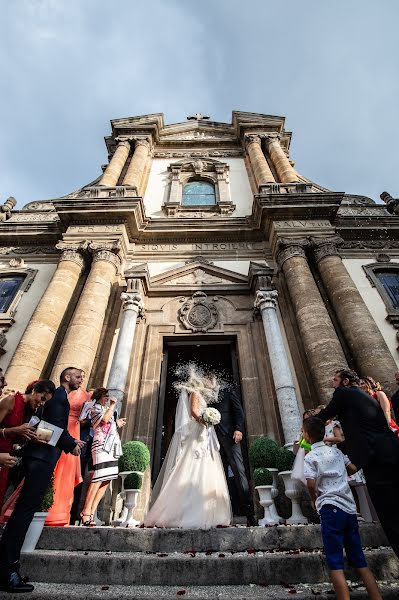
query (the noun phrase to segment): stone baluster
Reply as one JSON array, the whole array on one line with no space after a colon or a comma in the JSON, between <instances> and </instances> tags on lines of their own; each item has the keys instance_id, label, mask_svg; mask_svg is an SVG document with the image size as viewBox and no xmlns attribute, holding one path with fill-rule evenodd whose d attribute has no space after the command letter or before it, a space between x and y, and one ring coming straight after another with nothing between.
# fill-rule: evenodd
<instances>
[{"instance_id":1,"label":"stone baluster","mask_svg":"<svg viewBox=\"0 0 399 600\"><path fill-rule=\"evenodd\" d=\"M121 294L122 306L122 314L118 338L110 369L107 385L111 395L118 399L116 410L120 414L124 397L126 383L128 376L129 366L134 345L134 341L137 319L143 316L144 306L141 294L137 291L132 290ZM130 286L131 280L128 283L128 291Z\"/></svg>"},{"instance_id":2,"label":"stone baluster","mask_svg":"<svg viewBox=\"0 0 399 600\"><path fill-rule=\"evenodd\" d=\"M266 148L268 152L278 176L279 182L284 183L300 182L299 176L291 165L289 160L281 146L280 141L280 137L276 135L265 137L266 143Z\"/></svg>"},{"instance_id":3,"label":"stone baluster","mask_svg":"<svg viewBox=\"0 0 399 600\"><path fill-rule=\"evenodd\" d=\"M61 241L57 244L57 248L63 251L56 270L50 282L34 312L10 362L6 375L7 385L13 389L24 389L27 383L40 378L42 372L56 336L60 325L75 290L76 286L85 264L85 250L88 243L70 243Z\"/></svg>"},{"instance_id":4,"label":"stone baluster","mask_svg":"<svg viewBox=\"0 0 399 600\"><path fill-rule=\"evenodd\" d=\"M151 143L146 139L136 139L134 151L123 181L123 185L135 188L137 196L142 193L142 186L148 160L151 153Z\"/></svg>"},{"instance_id":5,"label":"stone baluster","mask_svg":"<svg viewBox=\"0 0 399 600\"><path fill-rule=\"evenodd\" d=\"M75 366L84 370L88 380L92 368L100 337L114 277L120 266L121 262L118 253L120 244L113 242L90 242L89 247L93 254L93 259L91 269L71 320L52 372L52 378L57 381L62 370L69 366Z\"/></svg>"},{"instance_id":6,"label":"stone baluster","mask_svg":"<svg viewBox=\"0 0 399 600\"><path fill-rule=\"evenodd\" d=\"M277 314L277 304L278 292L275 290L261 290L256 293L255 307L259 309L262 319L270 361L282 425L284 434L285 444L291 449L294 442L297 438L302 426L302 420L298 404L296 390Z\"/></svg>"},{"instance_id":7,"label":"stone baluster","mask_svg":"<svg viewBox=\"0 0 399 600\"><path fill-rule=\"evenodd\" d=\"M119 179L124 166L128 157L130 150L130 142L126 140L119 141L117 137L117 141L119 142L117 147L105 171L98 184L100 186L113 187L117 185Z\"/></svg>"},{"instance_id":8,"label":"stone baluster","mask_svg":"<svg viewBox=\"0 0 399 600\"><path fill-rule=\"evenodd\" d=\"M338 253L337 248L343 241L340 237L319 239L312 238L313 254L326 292L335 312L345 338L358 370L361 375L369 375L381 382L389 392L393 392L394 384L394 375L397 370L395 361L379 329Z\"/></svg>"},{"instance_id":9,"label":"stone baluster","mask_svg":"<svg viewBox=\"0 0 399 600\"><path fill-rule=\"evenodd\" d=\"M309 244L309 240L293 239L279 240L277 248L277 262L284 275L291 299L310 371L310 375L315 385L320 402L329 402L332 394L331 382L334 373L338 368L347 368L347 362L332 322L314 279L306 258L305 249Z\"/></svg>"},{"instance_id":10,"label":"stone baluster","mask_svg":"<svg viewBox=\"0 0 399 600\"><path fill-rule=\"evenodd\" d=\"M251 166L254 174L256 185L259 191L260 186L276 182L261 147L261 137L258 135L247 135L245 138L246 148L250 161Z\"/></svg>"}]
</instances>

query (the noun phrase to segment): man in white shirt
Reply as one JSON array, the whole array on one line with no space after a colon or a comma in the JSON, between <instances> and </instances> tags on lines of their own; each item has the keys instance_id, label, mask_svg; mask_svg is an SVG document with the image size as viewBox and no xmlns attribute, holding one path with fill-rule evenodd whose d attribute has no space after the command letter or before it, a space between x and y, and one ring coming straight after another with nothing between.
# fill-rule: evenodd
<instances>
[{"instance_id":1,"label":"man in white shirt","mask_svg":"<svg viewBox=\"0 0 399 600\"><path fill-rule=\"evenodd\" d=\"M311 499L320 516L323 541L325 554L336 596L338 600L350 600L350 595L344 572L343 548L345 548L348 563L357 570L365 585L369 597L373 600L382 600L375 578L367 566L361 543L356 513L357 509L348 482L347 473L353 474L358 470L343 453L335 447L328 446L324 443L325 429L324 422L316 417L310 417L303 422L303 431L306 441L311 444L312 449L305 457L304 474Z\"/></svg>"}]
</instances>

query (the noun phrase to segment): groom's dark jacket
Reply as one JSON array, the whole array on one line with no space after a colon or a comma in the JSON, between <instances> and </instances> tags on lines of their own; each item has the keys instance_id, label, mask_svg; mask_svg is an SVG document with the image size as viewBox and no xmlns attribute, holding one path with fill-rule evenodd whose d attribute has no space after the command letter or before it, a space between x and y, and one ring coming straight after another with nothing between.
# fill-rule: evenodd
<instances>
[{"instance_id":1,"label":"groom's dark jacket","mask_svg":"<svg viewBox=\"0 0 399 600\"><path fill-rule=\"evenodd\" d=\"M237 393L234 388L226 388L220 391L217 404L215 406L221 414L221 422L215 427L216 433L232 438L234 432L237 431L244 433L244 413Z\"/></svg>"}]
</instances>

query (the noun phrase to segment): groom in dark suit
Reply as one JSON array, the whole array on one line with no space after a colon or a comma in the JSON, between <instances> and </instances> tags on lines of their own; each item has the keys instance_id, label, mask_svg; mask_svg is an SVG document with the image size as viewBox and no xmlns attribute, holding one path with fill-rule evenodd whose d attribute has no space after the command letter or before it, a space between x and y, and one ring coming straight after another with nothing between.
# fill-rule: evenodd
<instances>
[{"instance_id":1,"label":"groom in dark suit","mask_svg":"<svg viewBox=\"0 0 399 600\"><path fill-rule=\"evenodd\" d=\"M241 447L245 423L244 420L244 413L236 390L232 387L222 389L219 393L218 400L216 407L221 414L221 421L215 428L220 445L220 451L226 474L227 479L229 465L234 475L234 483L240 506L243 510L247 518L247 526L254 526L256 522L254 514L254 508L250 489L246 473Z\"/></svg>"},{"instance_id":2,"label":"groom in dark suit","mask_svg":"<svg viewBox=\"0 0 399 600\"><path fill-rule=\"evenodd\" d=\"M52 398L45 405L41 417L44 421L60 427L63 431L56 446L35 442L28 443L24 448L23 457L24 477L24 484L13 512L3 532L0 542L0 590L15 593L31 592L34 586L23 581L19 573L19 567L20 553L26 534L35 512L39 510L46 491L51 481L54 469L62 451L79 456L81 443L70 435L67 430L69 413L70 408L68 398L68 393L79 388L82 382L82 373L80 369L71 367L64 370L60 376L61 385L56 389Z\"/></svg>"}]
</instances>

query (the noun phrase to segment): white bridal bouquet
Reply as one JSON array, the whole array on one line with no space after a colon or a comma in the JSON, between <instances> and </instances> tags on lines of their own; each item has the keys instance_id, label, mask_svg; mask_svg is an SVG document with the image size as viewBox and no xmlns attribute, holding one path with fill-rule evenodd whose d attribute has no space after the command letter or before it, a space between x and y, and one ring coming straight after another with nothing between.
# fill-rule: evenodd
<instances>
[{"instance_id":1,"label":"white bridal bouquet","mask_svg":"<svg viewBox=\"0 0 399 600\"><path fill-rule=\"evenodd\" d=\"M206 425L209 425L214 426L220 423L221 417L221 416L220 412L216 409L208 406L201 414L201 418Z\"/></svg>"}]
</instances>

